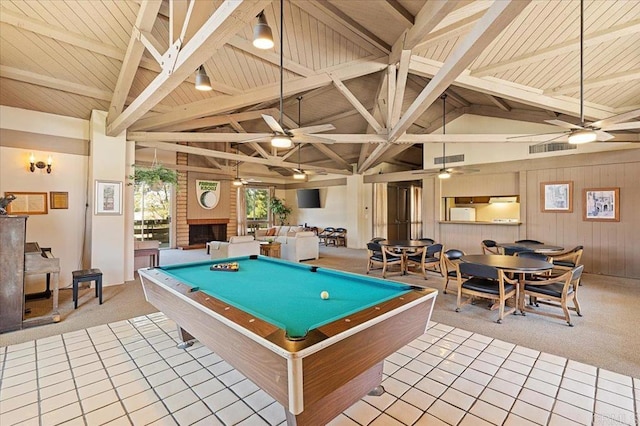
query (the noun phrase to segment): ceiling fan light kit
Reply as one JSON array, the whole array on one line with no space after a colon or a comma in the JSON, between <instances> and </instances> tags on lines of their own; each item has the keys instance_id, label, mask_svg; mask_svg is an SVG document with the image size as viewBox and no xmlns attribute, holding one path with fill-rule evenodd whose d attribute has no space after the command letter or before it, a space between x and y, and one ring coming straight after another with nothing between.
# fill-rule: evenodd
<instances>
[{"instance_id":1,"label":"ceiling fan light kit","mask_svg":"<svg viewBox=\"0 0 640 426\"><path fill-rule=\"evenodd\" d=\"M199 65L201 66L197 69L195 80L195 88L200 91L211 91L212 88L209 77L207 75L203 65Z\"/></svg>"},{"instance_id":2,"label":"ceiling fan light kit","mask_svg":"<svg viewBox=\"0 0 640 426\"><path fill-rule=\"evenodd\" d=\"M438 174L438 178L441 179L449 179L451 176L451 174L445 170L443 170Z\"/></svg>"},{"instance_id":3,"label":"ceiling fan light kit","mask_svg":"<svg viewBox=\"0 0 640 426\"><path fill-rule=\"evenodd\" d=\"M597 134L595 131L588 129L582 129L572 132L568 137L568 144L582 144L594 142L597 140Z\"/></svg>"},{"instance_id":4,"label":"ceiling fan light kit","mask_svg":"<svg viewBox=\"0 0 640 426\"><path fill-rule=\"evenodd\" d=\"M274 47L274 43L271 29L268 24L263 10L258 16L258 20L257 24L253 28L254 33L253 44L254 47L265 50L270 49Z\"/></svg>"},{"instance_id":5,"label":"ceiling fan light kit","mask_svg":"<svg viewBox=\"0 0 640 426\"><path fill-rule=\"evenodd\" d=\"M306 180L307 176L303 171L298 171L293 174L293 179L298 180Z\"/></svg>"},{"instance_id":6,"label":"ceiling fan light kit","mask_svg":"<svg viewBox=\"0 0 640 426\"><path fill-rule=\"evenodd\" d=\"M233 186L238 186L236 187L243 186L244 183L243 182L239 177L236 177L232 182Z\"/></svg>"},{"instance_id":7,"label":"ceiling fan light kit","mask_svg":"<svg viewBox=\"0 0 640 426\"><path fill-rule=\"evenodd\" d=\"M273 147L280 148L289 148L292 146L292 142L290 138L288 136L284 135L277 135L271 138L271 144Z\"/></svg>"}]
</instances>

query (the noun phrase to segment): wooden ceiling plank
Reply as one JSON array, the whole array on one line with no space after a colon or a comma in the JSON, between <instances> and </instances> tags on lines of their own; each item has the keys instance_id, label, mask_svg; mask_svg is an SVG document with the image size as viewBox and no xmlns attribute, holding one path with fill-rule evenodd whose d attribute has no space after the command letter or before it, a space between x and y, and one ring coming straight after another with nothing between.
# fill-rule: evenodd
<instances>
[{"instance_id":1,"label":"wooden ceiling plank","mask_svg":"<svg viewBox=\"0 0 640 426\"><path fill-rule=\"evenodd\" d=\"M168 45L173 45L179 38L187 15L187 11L190 5L187 1L181 0L169 0L169 6L168 15L164 15L169 17L169 36Z\"/></svg>"},{"instance_id":2,"label":"wooden ceiling plank","mask_svg":"<svg viewBox=\"0 0 640 426\"><path fill-rule=\"evenodd\" d=\"M348 88L337 78L331 74L330 76L332 80L334 85L338 90L354 107L371 126L375 129L376 133L381 134L384 132L382 127L362 104Z\"/></svg>"},{"instance_id":3,"label":"wooden ceiling plank","mask_svg":"<svg viewBox=\"0 0 640 426\"><path fill-rule=\"evenodd\" d=\"M452 84L468 89L490 94L499 97L535 107L575 116L579 115L579 100L573 99L557 98L543 95L541 90L490 77L481 78L472 76L467 71L456 78ZM428 77L432 77L442 68L442 63L413 55L410 67L411 72ZM613 114L613 109L602 106L585 105L585 114L589 120L605 118Z\"/></svg>"},{"instance_id":4,"label":"wooden ceiling plank","mask_svg":"<svg viewBox=\"0 0 640 426\"><path fill-rule=\"evenodd\" d=\"M236 35L229 40L228 44L242 51L266 61L279 67L280 63L280 56L267 50L255 48L252 43ZM307 77L316 73L315 71L290 60L285 58L283 61L283 68L302 76Z\"/></svg>"},{"instance_id":5,"label":"wooden ceiling plank","mask_svg":"<svg viewBox=\"0 0 640 426\"><path fill-rule=\"evenodd\" d=\"M583 82L583 85L585 89L608 86L624 82L636 80L640 79L640 69L633 69L617 73L606 75L602 77L592 79L588 79ZM572 84L569 84L548 89L543 92L546 95L554 95L565 94L577 91L580 87L580 83L576 83Z\"/></svg>"},{"instance_id":6,"label":"wooden ceiling plank","mask_svg":"<svg viewBox=\"0 0 640 426\"><path fill-rule=\"evenodd\" d=\"M177 132L196 129L218 126L229 124L233 120L239 122L251 120L260 119L262 114L273 114L273 109L263 109L261 110L249 111L232 114L229 114L198 119L185 122L175 125L164 127L160 130L167 132Z\"/></svg>"},{"instance_id":7,"label":"wooden ceiling plank","mask_svg":"<svg viewBox=\"0 0 640 426\"><path fill-rule=\"evenodd\" d=\"M275 99L279 97L279 84L273 84L234 96L218 97L181 106L171 113L156 117L140 120L132 127L136 130L145 130L158 128L209 115L217 114ZM379 71L385 67L385 61L381 58L376 60L358 60L327 70L341 80L345 80L370 74ZM284 86L284 96L289 96L326 86L332 83L331 77L325 72L321 72L313 76L288 81Z\"/></svg>"},{"instance_id":8,"label":"wooden ceiling plank","mask_svg":"<svg viewBox=\"0 0 640 426\"><path fill-rule=\"evenodd\" d=\"M379 53L390 54L391 47L368 30L356 22L326 0L309 1L307 0L291 0L294 4L332 29L365 50L371 54L378 55Z\"/></svg>"},{"instance_id":9,"label":"wooden ceiling plank","mask_svg":"<svg viewBox=\"0 0 640 426\"><path fill-rule=\"evenodd\" d=\"M156 104L183 82L194 70L222 46L253 18L270 0L240 1L226 0L220 6L186 44L183 48L172 53L169 50L165 56L175 55L175 65L169 68L167 63L163 68L163 72L154 79L127 109L119 114L109 114L107 118L107 135L117 135L126 129L139 119Z\"/></svg>"},{"instance_id":10,"label":"wooden ceiling plank","mask_svg":"<svg viewBox=\"0 0 640 426\"><path fill-rule=\"evenodd\" d=\"M502 99L495 96L489 94L485 94L486 97L495 105L501 109L507 112L511 110L511 107Z\"/></svg>"},{"instance_id":11,"label":"wooden ceiling plank","mask_svg":"<svg viewBox=\"0 0 640 426\"><path fill-rule=\"evenodd\" d=\"M398 123L391 131L389 135L389 142L393 142L409 128L415 119L425 111L467 67L512 21L530 2L529 0L509 1L504 0L493 4L483 17L465 39L447 59L440 70L433 78L408 109Z\"/></svg>"},{"instance_id":12,"label":"wooden ceiling plank","mask_svg":"<svg viewBox=\"0 0 640 426\"><path fill-rule=\"evenodd\" d=\"M119 115L122 111L127 98L144 52L145 46L139 38L143 32L150 32L157 17L161 2L157 0L144 0L141 4L127 49L125 53L119 75L113 93L109 110L110 114Z\"/></svg>"},{"instance_id":13,"label":"wooden ceiling plank","mask_svg":"<svg viewBox=\"0 0 640 426\"><path fill-rule=\"evenodd\" d=\"M499 72L526 65L546 59L576 51L579 49L579 37L559 44L536 50L498 63L494 63L471 71L472 75L478 77L491 75ZM607 28L584 36L584 47L594 46L612 40L630 35L637 34L640 30L640 19L636 19L612 28Z\"/></svg>"},{"instance_id":14,"label":"wooden ceiling plank","mask_svg":"<svg viewBox=\"0 0 640 426\"><path fill-rule=\"evenodd\" d=\"M413 15L398 2L398 0L386 0L382 5L383 8L391 13L401 22L407 27L411 27L414 23L414 19Z\"/></svg>"}]
</instances>

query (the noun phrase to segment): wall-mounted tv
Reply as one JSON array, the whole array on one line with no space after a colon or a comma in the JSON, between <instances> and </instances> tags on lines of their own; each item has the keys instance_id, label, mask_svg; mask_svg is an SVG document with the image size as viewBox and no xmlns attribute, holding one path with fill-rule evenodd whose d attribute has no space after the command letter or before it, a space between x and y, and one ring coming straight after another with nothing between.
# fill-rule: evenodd
<instances>
[{"instance_id":1,"label":"wall-mounted tv","mask_svg":"<svg viewBox=\"0 0 640 426\"><path fill-rule=\"evenodd\" d=\"M298 189L297 192L298 208L321 208L320 201L320 194L319 189Z\"/></svg>"}]
</instances>

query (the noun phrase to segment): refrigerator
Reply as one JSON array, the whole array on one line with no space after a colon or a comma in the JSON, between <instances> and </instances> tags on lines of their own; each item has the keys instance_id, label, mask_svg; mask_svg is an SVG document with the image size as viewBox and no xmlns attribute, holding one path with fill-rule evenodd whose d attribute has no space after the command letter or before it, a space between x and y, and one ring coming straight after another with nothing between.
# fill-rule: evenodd
<instances>
[{"instance_id":1,"label":"refrigerator","mask_svg":"<svg viewBox=\"0 0 640 426\"><path fill-rule=\"evenodd\" d=\"M476 213L475 208L470 208L466 207L464 208L460 208L456 207L450 209L450 216L449 221L476 221Z\"/></svg>"}]
</instances>

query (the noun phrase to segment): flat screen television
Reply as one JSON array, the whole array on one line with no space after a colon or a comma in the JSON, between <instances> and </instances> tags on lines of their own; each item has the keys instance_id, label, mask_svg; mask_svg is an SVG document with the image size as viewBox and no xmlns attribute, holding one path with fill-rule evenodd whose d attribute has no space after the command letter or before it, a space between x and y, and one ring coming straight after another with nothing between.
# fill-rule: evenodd
<instances>
[{"instance_id":1,"label":"flat screen television","mask_svg":"<svg viewBox=\"0 0 640 426\"><path fill-rule=\"evenodd\" d=\"M319 189L298 189L297 192L298 208L321 208L320 201L320 196Z\"/></svg>"}]
</instances>

